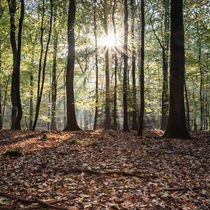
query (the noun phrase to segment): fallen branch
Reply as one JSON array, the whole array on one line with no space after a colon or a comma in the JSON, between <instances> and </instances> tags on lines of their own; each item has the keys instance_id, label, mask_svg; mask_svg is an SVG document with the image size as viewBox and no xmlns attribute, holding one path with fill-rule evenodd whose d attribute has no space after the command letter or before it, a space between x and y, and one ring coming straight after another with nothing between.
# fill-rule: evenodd
<instances>
[{"instance_id":1,"label":"fallen branch","mask_svg":"<svg viewBox=\"0 0 210 210\"><path fill-rule=\"evenodd\" d=\"M66 174L71 173L84 173L98 175L112 175L116 174L120 176L134 177L141 178L157 178L157 176L151 175L149 175L141 176L135 173L131 173L120 171L112 171L102 172L86 169L71 169L65 170L62 168L58 168L60 169L66 173Z\"/></svg>"},{"instance_id":2,"label":"fallen branch","mask_svg":"<svg viewBox=\"0 0 210 210\"><path fill-rule=\"evenodd\" d=\"M9 194L2 192L0 192L0 196L3 197L19 201L19 202L27 204L31 204L38 203L40 206L52 209L67 210L69 209L66 208L55 206L48 204L48 203L36 198L34 199L25 199L18 196ZM13 209L15 208L10 208ZM22 209L24 209L23 207Z\"/></svg>"},{"instance_id":3,"label":"fallen branch","mask_svg":"<svg viewBox=\"0 0 210 210\"><path fill-rule=\"evenodd\" d=\"M190 191L201 190L206 189L209 187L207 186L202 186L204 187L200 187L186 188L169 188L164 190L167 191L172 192L179 191Z\"/></svg>"},{"instance_id":4,"label":"fallen branch","mask_svg":"<svg viewBox=\"0 0 210 210\"><path fill-rule=\"evenodd\" d=\"M173 152L165 152L151 151L147 151L148 154L155 154L166 155L164 154L169 155L185 155L189 156L200 157L192 153L180 152L175 152L177 151Z\"/></svg>"}]
</instances>

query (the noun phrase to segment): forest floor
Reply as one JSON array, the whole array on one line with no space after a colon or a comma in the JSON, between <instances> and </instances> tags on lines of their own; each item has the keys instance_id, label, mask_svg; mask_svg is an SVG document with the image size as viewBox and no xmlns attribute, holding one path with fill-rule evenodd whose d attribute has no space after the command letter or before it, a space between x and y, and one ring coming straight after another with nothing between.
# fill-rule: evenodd
<instances>
[{"instance_id":1,"label":"forest floor","mask_svg":"<svg viewBox=\"0 0 210 210\"><path fill-rule=\"evenodd\" d=\"M192 133L193 139L186 140L161 138L163 132L160 130L149 131L145 132L143 139L136 136L134 132L126 133L118 131L92 131L70 132L59 131L55 132L45 131L18 131L2 130L0 133L0 209L70 209L74 210L79 209L196 209L210 209L210 132L196 132ZM5 154L5 150L19 148L22 155L14 157Z\"/></svg>"}]
</instances>

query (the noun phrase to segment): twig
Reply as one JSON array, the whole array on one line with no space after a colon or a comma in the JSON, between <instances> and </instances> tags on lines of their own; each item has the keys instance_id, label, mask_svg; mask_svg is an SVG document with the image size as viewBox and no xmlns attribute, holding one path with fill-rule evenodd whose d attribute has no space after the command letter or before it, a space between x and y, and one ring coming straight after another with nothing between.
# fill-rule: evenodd
<instances>
[{"instance_id":1,"label":"twig","mask_svg":"<svg viewBox=\"0 0 210 210\"><path fill-rule=\"evenodd\" d=\"M148 154L156 154L165 155L163 154L170 155L187 155L189 156L200 157L192 153L180 152L161 152L151 151L147 151Z\"/></svg>"},{"instance_id":2,"label":"twig","mask_svg":"<svg viewBox=\"0 0 210 210\"><path fill-rule=\"evenodd\" d=\"M69 209L66 208L55 206L48 204L48 203L36 198L34 199L25 199L18 196L5 193L4 192L0 192L0 196L15 200L18 200L19 202L28 204L37 203L44 207L52 209L67 210Z\"/></svg>"},{"instance_id":3,"label":"twig","mask_svg":"<svg viewBox=\"0 0 210 210\"><path fill-rule=\"evenodd\" d=\"M186 188L169 188L164 190L167 191L174 192L177 191L186 191L199 190L206 189L209 187L207 186L202 186L204 187L200 187Z\"/></svg>"},{"instance_id":4,"label":"twig","mask_svg":"<svg viewBox=\"0 0 210 210\"><path fill-rule=\"evenodd\" d=\"M141 176L135 173L131 173L120 171L112 171L102 172L86 169L79 169L77 168L73 169L63 170L63 168L58 168L60 169L67 173L84 173L98 175L111 175L116 174L120 176L134 177L141 178L157 178L157 176L151 175L149 175Z\"/></svg>"}]
</instances>

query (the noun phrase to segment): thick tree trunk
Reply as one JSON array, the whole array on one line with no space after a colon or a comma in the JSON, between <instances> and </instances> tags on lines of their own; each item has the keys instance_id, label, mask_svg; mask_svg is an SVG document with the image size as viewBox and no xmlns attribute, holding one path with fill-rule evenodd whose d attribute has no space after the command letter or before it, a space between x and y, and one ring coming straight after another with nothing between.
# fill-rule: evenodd
<instances>
[{"instance_id":1,"label":"thick tree trunk","mask_svg":"<svg viewBox=\"0 0 210 210\"><path fill-rule=\"evenodd\" d=\"M124 0L124 42L123 51L124 49L123 55L124 65L123 82L123 108L124 112L123 127L123 131L129 131L128 120L127 102L127 80L128 62L128 5L127 0Z\"/></svg>"},{"instance_id":2,"label":"thick tree trunk","mask_svg":"<svg viewBox=\"0 0 210 210\"><path fill-rule=\"evenodd\" d=\"M117 53L117 49L115 49L114 54L114 112L113 116L114 120L113 129L116 130L117 130L117 76L118 62ZM116 2L117 4L116 0L114 0L113 10L112 15L112 20L114 29L115 43L115 47L117 47L117 40L116 33L117 35L116 29L115 16L116 6Z\"/></svg>"},{"instance_id":3,"label":"thick tree trunk","mask_svg":"<svg viewBox=\"0 0 210 210\"><path fill-rule=\"evenodd\" d=\"M132 81L133 91L132 89L133 95L133 103L132 120L132 128L133 130L137 130L138 129L137 118L137 107L136 90L136 76L135 78L136 70L136 56L135 39L134 29L135 21L135 0L131 0L130 2L131 6L131 20L132 18L131 27L131 34L132 52Z\"/></svg>"},{"instance_id":4,"label":"thick tree trunk","mask_svg":"<svg viewBox=\"0 0 210 210\"><path fill-rule=\"evenodd\" d=\"M76 119L75 109L74 100L74 72L75 52L75 46L74 27L75 17L76 9L75 0L69 0L69 5L68 24L68 59L67 63L66 82L67 104L67 124L65 128L65 130L81 130L78 125Z\"/></svg>"},{"instance_id":5,"label":"thick tree trunk","mask_svg":"<svg viewBox=\"0 0 210 210\"><path fill-rule=\"evenodd\" d=\"M94 30L95 46L95 60L96 76L96 95L95 104L96 102L95 109L94 125L94 129L93 127L94 131L97 127L98 110L98 47L97 32L96 14L96 2L97 4L96 0L94 0Z\"/></svg>"},{"instance_id":6,"label":"thick tree trunk","mask_svg":"<svg viewBox=\"0 0 210 210\"><path fill-rule=\"evenodd\" d=\"M144 109L145 105L144 96L144 46L145 28L145 22L144 5L144 0L141 0L141 21L142 25L141 30L141 58L140 75L140 96L141 100L140 105L140 113L139 120L138 135L141 136L142 136L144 123Z\"/></svg>"},{"instance_id":7,"label":"thick tree trunk","mask_svg":"<svg viewBox=\"0 0 210 210\"><path fill-rule=\"evenodd\" d=\"M10 17L10 39L12 48L13 58L13 65L12 80L11 91L12 111L12 122L11 129L16 129L20 130L21 128L22 110L20 94L20 72L21 52L21 44L22 28L24 17L24 0L21 0L21 8L18 31L18 43L16 46L16 36L15 32L16 28L15 23L16 3L16 0L8 0L9 9Z\"/></svg>"},{"instance_id":8,"label":"thick tree trunk","mask_svg":"<svg viewBox=\"0 0 210 210\"><path fill-rule=\"evenodd\" d=\"M56 107L57 91L57 77L56 79L57 73L57 54L58 38L58 33L56 29L56 26L53 27L55 27L54 31L54 35L53 52L53 61L52 78L52 101L51 118L51 130L56 130ZM54 18L54 23L56 22Z\"/></svg>"},{"instance_id":9,"label":"thick tree trunk","mask_svg":"<svg viewBox=\"0 0 210 210\"><path fill-rule=\"evenodd\" d=\"M51 10L50 15L50 26L48 36L48 38L45 51L43 65L43 69L42 66L42 62L43 44L43 30L44 32L43 26L44 16L45 8L44 10L45 5L44 4L44 0L43 1L43 14L41 26L41 36L40 40L41 44L41 51L39 65L39 70L38 85L37 98L36 109L35 118L33 126L33 128L31 129L35 130L39 114L40 108L43 92L45 80L45 72L46 68L47 60L48 51L51 37L52 26L53 10L53 0L50 0L51 7L50 10ZM42 73L42 79L41 76L41 71Z\"/></svg>"},{"instance_id":10,"label":"thick tree trunk","mask_svg":"<svg viewBox=\"0 0 210 210\"><path fill-rule=\"evenodd\" d=\"M184 89L185 67L185 62L184 39L184 35L183 12L183 0L177 0L175 1L171 1L171 47L170 60L171 64L170 69L170 102L169 117L166 131L163 137L174 138L189 138L190 136L187 129L186 123L184 103Z\"/></svg>"}]
</instances>

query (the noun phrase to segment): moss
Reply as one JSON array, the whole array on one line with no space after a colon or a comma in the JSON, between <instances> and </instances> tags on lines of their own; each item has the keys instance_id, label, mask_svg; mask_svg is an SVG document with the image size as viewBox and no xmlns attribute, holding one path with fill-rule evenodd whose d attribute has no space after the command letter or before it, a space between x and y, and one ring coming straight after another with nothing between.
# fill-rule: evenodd
<instances>
[{"instance_id":1,"label":"moss","mask_svg":"<svg viewBox=\"0 0 210 210\"><path fill-rule=\"evenodd\" d=\"M22 156L22 154L20 150L21 149L16 148L18 149L10 149L3 152L4 157L5 156L16 157Z\"/></svg>"},{"instance_id":2,"label":"moss","mask_svg":"<svg viewBox=\"0 0 210 210\"><path fill-rule=\"evenodd\" d=\"M80 141L74 138L69 138L71 139L67 139L63 141L64 143L71 144L78 144L79 142Z\"/></svg>"},{"instance_id":3,"label":"moss","mask_svg":"<svg viewBox=\"0 0 210 210\"><path fill-rule=\"evenodd\" d=\"M87 146L92 147L98 147L99 145L99 143L97 142L92 142L88 144L87 145Z\"/></svg>"}]
</instances>

